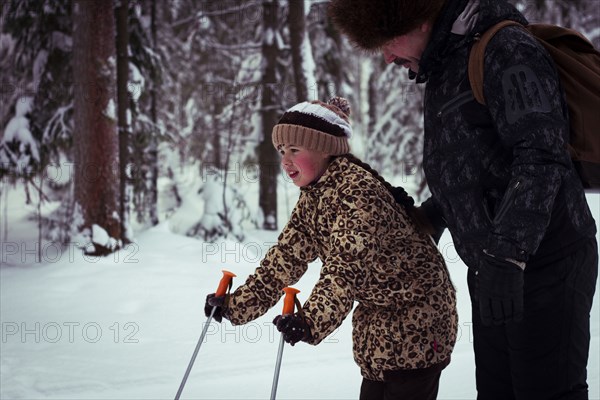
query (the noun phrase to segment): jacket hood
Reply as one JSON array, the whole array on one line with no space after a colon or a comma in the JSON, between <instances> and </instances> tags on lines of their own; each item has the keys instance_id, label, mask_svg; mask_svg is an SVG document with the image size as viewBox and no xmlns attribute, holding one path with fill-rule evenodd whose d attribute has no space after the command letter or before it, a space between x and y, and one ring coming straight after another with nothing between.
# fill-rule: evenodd
<instances>
[{"instance_id":1,"label":"jacket hood","mask_svg":"<svg viewBox=\"0 0 600 400\"><path fill-rule=\"evenodd\" d=\"M476 34L481 34L494 25L504 20L512 20L520 23L524 25L528 24L527 19L511 4L503 0L480 0L479 15L478 21L472 31L470 36L471 38Z\"/></svg>"},{"instance_id":2,"label":"jacket hood","mask_svg":"<svg viewBox=\"0 0 600 400\"><path fill-rule=\"evenodd\" d=\"M475 36L484 32L490 27L503 20L513 20L525 25L529 23L515 7L504 0L448 0L441 13L434 25L430 41L422 55L418 74L413 73L411 78L415 78L417 83L423 83L427 81L431 72L443 67L445 57L464 45L473 41Z\"/></svg>"}]
</instances>

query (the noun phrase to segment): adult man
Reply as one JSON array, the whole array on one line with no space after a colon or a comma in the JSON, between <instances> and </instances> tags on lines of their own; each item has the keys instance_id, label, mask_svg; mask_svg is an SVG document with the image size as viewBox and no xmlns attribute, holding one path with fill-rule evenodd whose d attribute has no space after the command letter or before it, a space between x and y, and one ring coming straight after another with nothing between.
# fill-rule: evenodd
<instances>
[{"instance_id":1,"label":"adult man","mask_svg":"<svg viewBox=\"0 0 600 400\"><path fill-rule=\"evenodd\" d=\"M498 32L486 47L484 89L487 106L482 106L474 100L467 75L467 60L472 43L491 26L507 18L527 25L525 18L511 5L502 0L331 0L329 13L334 23L359 48L383 52L386 62L408 67L410 77L418 83L426 83L424 122L425 130L423 165L432 196L422 207L430 217L448 227L460 256L469 268L468 280L472 303L478 399L587 399L586 367L589 349L589 317L598 271L598 251L595 236L595 224L587 205L581 184L565 148L568 137L568 113L559 79L551 59L533 37L519 27L507 27Z\"/></svg>"}]
</instances>

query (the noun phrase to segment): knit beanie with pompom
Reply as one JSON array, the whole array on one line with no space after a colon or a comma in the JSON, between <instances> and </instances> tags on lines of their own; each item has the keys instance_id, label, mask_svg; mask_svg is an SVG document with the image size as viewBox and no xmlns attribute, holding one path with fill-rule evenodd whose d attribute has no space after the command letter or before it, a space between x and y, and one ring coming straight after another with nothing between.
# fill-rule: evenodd
<instances>
[{"instance_id":1,"label":"knit beanie with pompom","mask_svg":"<svg viewBox=\"0 0 600 400\"><path fill-rule=\"evenodd\" d=\"M334 97L326 103L320 101L304 102L297 104L285 112L273 129L272 136L273 145L277 148L281 145L300 146L308 150L320 151L330 155L342 155L350 152L349 139L353 133L349 122L350 108L348 101L340 97Z\"/></svg>"}]
</instances>

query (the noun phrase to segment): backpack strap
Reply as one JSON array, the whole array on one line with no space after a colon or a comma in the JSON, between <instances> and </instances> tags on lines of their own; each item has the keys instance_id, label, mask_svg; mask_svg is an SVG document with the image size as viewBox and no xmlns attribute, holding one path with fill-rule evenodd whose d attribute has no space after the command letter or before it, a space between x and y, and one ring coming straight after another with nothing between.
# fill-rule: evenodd
<instances>
[{"instance_id":1,"label":"backpack strap","mask_svg":"<svg viewBox=\"0 0 600 400\"><path fill-rule=\"evenodd\" d=\"M468 75L470 84L475 98L480 104L484 105L486 104L483 91L484 69L484 56L487 45L494 35L500 30L505 27L514 25L519 26L524 26L516 21L504 20L492 26L479 37L476 40L472 46L469 56L468 67Z\"/></svg>"}]
</instances>

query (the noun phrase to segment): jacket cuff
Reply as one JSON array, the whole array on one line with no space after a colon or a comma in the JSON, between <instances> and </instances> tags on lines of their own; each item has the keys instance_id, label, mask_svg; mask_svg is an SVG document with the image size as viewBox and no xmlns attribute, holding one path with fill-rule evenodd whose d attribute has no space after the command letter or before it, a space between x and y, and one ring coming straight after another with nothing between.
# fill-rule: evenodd
<instances>
[{"instance_id":1,"label":"jacket cuff","mask_svg":"<svg viewBox=\"0 0 600 400\"><path fill-rule=\"evenodd\" d=\"M488 254L499 258L515 260L519 262L527 262L529 255L526 250L519 247L517 243L505 237L495 234L491 234L488 239L487 246L485 250Z\"/></svg>"},{"instance_id":2,"label":"jacket cuff","mask_svg":"<svg viewBox=\"0 0 600 400\"><path fill-rule=\"evenodd\" d=\"M311 318L307 317L307 313L302 313L304 314L303 318L307 325L309 331L307 337L303 338L302 341L312 345L316 345L320 343L320 342L324 339L318 336L317 334L315 338L316 327L314 322Z\"/></svg>"}]
</instances>

